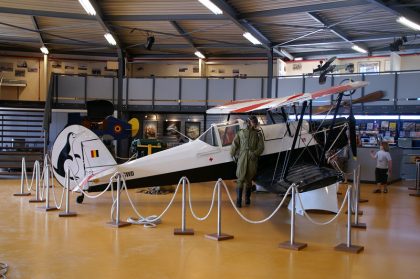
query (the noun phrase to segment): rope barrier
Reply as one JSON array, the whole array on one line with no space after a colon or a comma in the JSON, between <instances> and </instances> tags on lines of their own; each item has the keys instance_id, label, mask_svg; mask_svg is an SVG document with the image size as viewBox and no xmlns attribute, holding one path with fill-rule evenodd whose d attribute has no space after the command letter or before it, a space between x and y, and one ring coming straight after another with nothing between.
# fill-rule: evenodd
<instances>
[{"instance_id":1,"label":"rope barrier","mask_svg":"<svg viewBox=\"0 0 420 279\"><path fill-rule=\"evenodd\" d=\"M167 206L159 216L153 217L156 215L145 217L140 214L134 205L129 195L128 190L124 176L120 173L123 184L121 191L122 190L124 189L126 193L127 197L132 208L138 218L137 219L132 217L128 218L127 221L133 224L144 224L145 227L153 227L157 224L161 223L161 219L166 213L174 201L175 198L180 186L183 179L183 178L180 179L172 197L168 205ZM114 200L111 210L111 218L112 218L115 205L115 201Z\"/></svg>"},{"instance_id":2,"label":"rope barrier","mask_svg":"<svg viewBox=\"0 0 420 279\"><path fill-rule=\"evenodd\" d=\"M351 190L351 185L348 185L347 191L342 204L337 214L330 220L326 222L318 222L312 219L306 211L303 205L299 191L298 193L297 191L298 200L303 211L305 217L313 224L322 226L323 225L327 225L333 222L341 213L347 200L348 195Z\"/></svg>"},{"instance_id":3,"label":"rope barrier","mask_svg":"<svg viewBox=\"0 0 420 279\"><path fill-rule=\"evenodd\" d=\"M292 188L292 186L289 187L283 198L279 204L273 212L267 217L261 220L255 221L249 219L243 215L235 205L233 200L224 181L220 179L226 191L230 201L233 207L240 217L245 221L252 224L258 224L263 223L267 221L273 217L278 211L283 204L285 200Z\"/></svg>"},{"instance_id":4,"label":"rope barrier","mask_svg":"<svg viewBox=\"0 0 420 279\"><path fill-rule=\"evenodd\" d=\"M199 221L203 221L207 219L209 216L214 206L216 193L217 187L217 181L213 190L212 199L210 207L207 213L204 217L198 217L194 211L192 206L191 197L191 189L190 180L189 182L188 178L185 178L187 182L188 191L189 197L188 195L189 205L190 211L192 215L195 219Z\"/></svg>"}]
</instances>

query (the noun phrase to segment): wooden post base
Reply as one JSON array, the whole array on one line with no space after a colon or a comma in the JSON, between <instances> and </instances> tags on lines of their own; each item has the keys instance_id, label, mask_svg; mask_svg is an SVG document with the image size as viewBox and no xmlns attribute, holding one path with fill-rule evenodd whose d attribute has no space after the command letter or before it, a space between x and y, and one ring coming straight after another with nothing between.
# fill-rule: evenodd
<instances>
[{"instance_id":1,"label":"wooden post base","mask_svg":"<svg viewBox=\"0 0 420 279\"><path fill-rule=\"evenodd\" d=\"M281 248L291 250L299 251L307 247L307 244L305 243L294 242L293 245L290 241L286 241L284 242L279 244L279 248Z\"/></svg>"},{"instance_id":2,"label":"wooden post base","mask_svg":"<svg viewBox=\"0 0 420 279\"><path fill-rule=\"evenodd\" d=\"M359 203L365 203L369 201L368 199L359 199Z\"/></svg>"},{"instance_id":3,"label":"wooden post base","mask_svg":"<svg viewBox=\"0 0 420 279\"><path fill-rule=\"evenodd\" d=\"M194 235L194 231L193 229L189 229L187 228L184 230L181 229L183 228L176 228L173 233L175 234L173 235Z\"/></svg>"},{"instance_id":4,"label":"wooden post base","mask_svg":"<svg viewBox=\"0 0 420 279\"><path fill-rule=\"evenodd\" d=\"M342 243L338 245L333 250L346 252L350 253L354 253L356 254L362 252L364 250L364 246L352 245L349 247L348 248L346 243Z\"/></svg>"},{"instance_id":5,"label":"wooden post base","mask_svg":"<svg viewBox=\"0 0 420 279\"><path fill-rule=\"evenodd\" d=\"M409 196L420 197L420 193L411 193L413 194L409 194Z\"/></svg>"},{"instance_id":6,"label":"wooden post base","mask_svg":"<svg viewBox=\"0 0 420 279\"><path fill-rule=\"evenodd\" d=\"M118 228L132 225L131 223L122 221L110 221L112 222L107 222L108 225L112 227L116 227Z\"/></svg>"},{"instance_id":7,"label":"wooden post base","mask_svg":"<svg viewBox=\"0 0 420 279\"><path fill-rule=\"evenodd\" d=\"M39 200L35 199L32 199L28 201L31 203L38 203L45 202L45 199L37 199Z\"/></svg>"},{"instance_id":8,"label":"wooden post base","mask_svg":"<svg viewBox=\"0 0 420 279\"><path fill-rule=\"evenodd\" d=\"M367 227L365 223L358 222L356 225L356 223L352 223L351 226L353 228L366 229Z\"/></svg>"},{"instance_id":9,"label":"wooden post base","mask_svg":"<svg viewBox=\"0 0 420 279\"><path fill-rule=\"evenodd\" d=\"M75 212L67 212L69 213L64 212L60 212L59 215L59 217L73 217L77 216L77 213Z\"/></svg>"},{"instance_id":10,"label":"wooden post base","mask_svg":"<svg viewBox=\"0 0 420 279\"><path fill-rule=\"evenodd\" d=\"M408 187L408 190L417 190L417 188L415 187Z\"/></svg>"},{"instance_id":11,"label":"wooden post base","mask_svg":"<svg viewBox=\"0 0 420 279\"><path fill-rule=\"evenodd\" d=\"M219 235L220 234L214 233L213 234L209 234L205 235L205 237L213 240L221 241L226 240L233 239L234 237L233 235L223 234L223 233Z\"/></svg>"},{"instance_id":12,"label":"wooden post base","mask_svg":"<svg viewBox=\"0 0 420 279\"><path fill-rule=\"evenodd\" d=\"M13 196L29 196L32 194L30 193L17 193L13 194Z\"/></svg>"}]
</instances>

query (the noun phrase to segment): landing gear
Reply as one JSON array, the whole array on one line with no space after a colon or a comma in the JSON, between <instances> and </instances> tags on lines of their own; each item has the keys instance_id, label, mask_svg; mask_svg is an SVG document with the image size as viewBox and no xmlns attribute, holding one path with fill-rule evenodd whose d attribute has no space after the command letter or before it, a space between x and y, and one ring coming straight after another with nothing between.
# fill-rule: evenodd
<instances>
[{"instance_id":1,"label":"landing gear","mask_svg":"<svg viewBox=\"0 0 420 279\"><path fill-rule=\"evenodd\" d=\"M82 204L84 199L84 194L81 194L81 196L79 196L76 198L76 202L80 204Z\"/></svg>"}]
</instances>

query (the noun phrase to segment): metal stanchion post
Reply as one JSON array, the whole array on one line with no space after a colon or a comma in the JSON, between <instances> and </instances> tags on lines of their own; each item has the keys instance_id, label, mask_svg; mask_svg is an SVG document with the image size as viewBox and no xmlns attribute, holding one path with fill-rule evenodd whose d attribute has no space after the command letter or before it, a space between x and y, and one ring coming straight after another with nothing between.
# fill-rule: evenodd
<instances>
[{"instance_id":1,"label":"metal stanchion post","mask_svg":"<svg viewBox=\"0 0 420 279\"><path fill-rule=\"evenodd\" d=\"M297 191L295 183L293 183L292 186L292 195L291 199L292 205L291 220L290 241L286 241L282 243L279 244L279 248L282 248L292 250L296 250L298 251L303 249L307 247L307 243L303 243L295 242L294 240L295 224L296 204L296 191Z\"/></svg>"},{"instance_id":2,"label":"metal stanchion post","mask_svg":"<svg viewBox=\"0 0 420 279\"><path fill-rule=\"evenodd\" d=\"M186 177L183 177L182 180L182 226L183 227L174 229L174 235L194 235L194 230L192 229L187 229L186 226L186 182Z\"/></svg>"},{"instance_id":3,"label":"metal stanchion post","mask_svg":"<svg viewBox=\"0 0 420 279\"><path fill-rule=\"evenodd\" d=\"M416 163L416 187L414 188L416 191L416 193L408 194L411 196L420 197L420 160L417 160Z\"/></svg>"},{"instance_id":4,"label":"metal stanchion post","mask_svg":"<svg viewBox=\"0 0 420 279\"><path fill-rule=\"evenodd\" d=\"M35 198L28 201L31 203L38 203L46 201L42 199L41 199L39 195L40 179L40 168L39 161L36 161L34 166L35 176Z\"/></svg>"},{"instance_id":5,"label":"metal stanchion post","mask_svg":"<svg viewBox=\"0 0 420 279\"><path fill-rule=\"evenodd\" d=\"M364 203L370 201L367 199L363 199L359 196L361 195L360 184L360 182L361 168L360 163L357 168L357 186L359 190L358 201L360 203Z\"/></svg>"},{"instance_id":6,"label":"metal stanchion post","mask_svg":"<svg viewBox=\"0 0 420 279\"><path fill-rule=\"evenodd\" d=\"M366 229L367 227L365 223L363 223L359 222L359 208L360 186L358 178L358 177L357 173L355 176L355 180L354 182L356 183L355 192L355 197L357 197L353 199L354 203L354 210L355 218L354 223L351 224L351 226L355 228ZM360 166L359 164L358 170L360 170Z\"/></svg>"},{"instance_id":7,"label":"metal stanchion post","mask_svg":"<svg viewBox=\"0 0 420 279\"><path fill-rule=\"evenodd\" d=\"M44 181L43 185L45 185L46 189L46 193L45 206L43 207L38 207L38 209L49 211L57 210L57 207L53 206L50 206L49 201L49 186L50 188L49 181L49 171L50 171L48 163L47 162L44 166ZM47 156L46 157L47 159Z\"/></svg>"},{"instance_id":8,"label":"metal stanchion post","mask_svg":"<svg viewBox=\"0 0 420 279\"><path fill-rule=\"evenodd\" d=\"M66 171L65 184L66 197L65 204L65 211L59 213L59 217L72 217L77 216L77 213L75 212L71 212L70 209L69 199L70 193L70 170L69 167Z\"/></svg>"},{"instance_id":9,"label":"metal stanchion post","mask_svg":"<svg viewBox=\"0 0 420 279\"><path fill-rule=\"evenodd\" d=\"M347 241L346 243L342 243L336 246L334 250L354 253L359 253L364 250L364 246L353 245L351 242L351 214L347 214ZM348 206L348 212L351 212L351 189L349 189L348 192L348 196L347 200Z\"/></svg>"},{"instance_id":10,"label":"metal stanchion post","mask_svg":"<svg viewBox=\"0 0 420 279\"><path fill-rule=\"evenodd\" d=\"M352 196L351 209L352 214L356 214L356 209L355 210L356 205L359 201L359 195L358 191L359 187L359 177L358 175L360 170L360 166L359 164L357 168L353 170L353 179ZM359 215L363 215L363 211L357 209L358 210L357 213ZM346 215L348 212L347 210ZM357 206L358 208L358 203Z\"/></svg>"},{"instance_id":11,"label":"metal stanchion post","mask_svg":"<svg viewBox=\"0 0 420 279\"><path fill-rule=\"evenodd\" d=\"M224 240L233 239L234 237L233 235L223 234L221 231L221 187L220 178L217 182L218 192L218 222L217 233L209 234L206 235L206 237L211 239L220 241Z\"/></svg>"},{"instance_id":12,"label":"metal stanchion post","mask_svg":"<svg viewBox=\"0 0 420 279\"><path fill-rule=\"evenodd\" d=\"M118 174L117 177L117 185L116 204L116 214L115 221L108 222L107 224L108 224L113 227L122 227L131 225L131 223L123 221L120 220L120 198L121 180L121 174Z\"/></svg>"},{"instance_id":13,"label":"metal stanchion post","mask_svg":"<svg viewBox=\"0 0 420 279\"><path fill-rule=\"evenodd\" d=\"M26 166L25 157L22 157L22 162L21 169L22 167L21 174L21 182L20 193L15 193L14 196L28 196L32 194L30 192L26 193L25 192L24 187L25 189L25 183L23 183L27 180L25 180L26 176Z\"/></svg>"}]
</instances>

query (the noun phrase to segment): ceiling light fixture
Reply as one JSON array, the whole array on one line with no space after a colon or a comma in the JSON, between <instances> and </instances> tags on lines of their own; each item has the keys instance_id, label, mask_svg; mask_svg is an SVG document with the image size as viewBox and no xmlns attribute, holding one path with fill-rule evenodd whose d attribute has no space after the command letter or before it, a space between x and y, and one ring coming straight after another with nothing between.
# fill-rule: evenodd
<instances>
[{"instance_id":1,"label":"ceiling light fixture","mask_svg":"<svg viewBox=\"0 0 420 279\"><path fill-rule=\"evenodd\" d=\"M88 14L94 16L96 15L96 11L95 10L89 1L90 0L79 0L79 2Z\"/></svg>"},{"instance_id":2,"label":"ceiling light fixture","mask_svg":"<svg viewBox=\"0 0 420 279\"><path fill-rule=\"evenodd\" d=\"M213 3L209 0L199 0L200 4L201 3L211 11L215 14L218 15L223 14L223 11L219 8Z\"/></svg>"},{"instance_id":3,"label":"ceiling light fixture","mask_svg":"<svg viewBox=\"0 0 420 279\"><path fill-rule=\"evenodd\" d=\"M205 57L200 51L196 51L194 54L198 57L202 59L205 59Z\"/></svg>"},{"instance_id":4,"label":"ceiling light fixture","mask_svg":"<svg viewBox=\"0 0 420 279\"><path fill-rule=\"evenodd\" d=\"M48 49L44 46L43 45L40 49L43 54L48 55L49 53Z\"/></svg>"},{"instance_id":5,"label":"ceiling light fixture","mask_svg":"<svg viewBox=\"0 0 420 279\"><path fill-rule=\"evenodd\" d=\"M363 53L368 53L368 51L356 45L352 45L352 49L358 52Z\"/></svg>"},{"instance_id":6,"label":"ceiling light fixture","mask_svg":"<svg viewBox=\"0 0 420 279\"><path fill-rule=\"evenodd\" d=\"M255 45L261 45L261 42L250 33L249 32L245 32L244 34L243 32L243 36L247 39L252 43Z\"/></svg>"},{"instance_id":7,"label":"ceiling light fixture","mask_svg":"<svg viewBox=\"0 0 420 279\"><path fill-rule=\"evenodd\" d=\"M110 33L106 33L105 35L104 33L104 36L108 42L108 43L112 45L116 45L117 44L114 38Z\"/></svg>"},{"instance_id":8,"label":"ceiling light fixture","mask_svg":"<svg viewBox=\"0 0 420 279\"><path fill-rule=\"evenodd\" d=\"M399 23L404 25L408 27L417 31L420 31L420 25L402 16L399 16L396 21Z\"/></svg>"}]
</instances>

